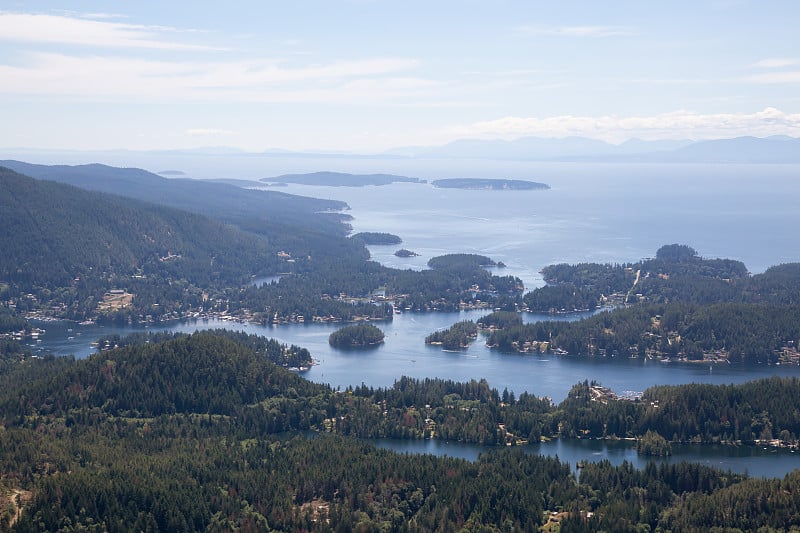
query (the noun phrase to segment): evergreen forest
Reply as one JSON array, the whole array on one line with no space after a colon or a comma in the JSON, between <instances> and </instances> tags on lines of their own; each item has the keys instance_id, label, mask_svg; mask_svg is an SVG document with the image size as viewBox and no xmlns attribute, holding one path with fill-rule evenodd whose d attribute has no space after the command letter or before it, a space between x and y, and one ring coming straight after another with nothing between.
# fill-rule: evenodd
<instances>
[{"instance_id":1,"label":"evergreen forest","mask_svg":"<svg viewBox=\"0 0 800 533\"><path fill-rule=\"evenodd\" d=\"M712 528L787 530L800 524L800 479L796 470L783 479L763 480L690 463L652 464L643 470L601 462L585 464L577 479L568 464L524 452L524 447L501 445L474 462L444 457L396 454L349 437L383 435L471 440L522 445L522 440L505 442L514 433L532 437L574 432L643 433L643 443L652 448L653 435L671 431L689 438L705 438L748 426L749 435L759 429L797 435L799 422L791 404L800 387L797 380L772 379L735 387L661 387L648 391L641 402L593 400L593 383L578 384L563 403L554 407L547 399L498 393L484 382L461 383L403 378L389 389L335 389L311 383L276 365L253 347L266 342L212 331L144 343L137 340L79 361L68 358L25 359L0 376L0 487L3 527L17 531L76 530L224 531L229 530L292 531L411 531L506 530L533 531L559 523L562 531L694 530ZM628 426L595 425L594 420L633 422Z\"/></svg>"}]
</instances>

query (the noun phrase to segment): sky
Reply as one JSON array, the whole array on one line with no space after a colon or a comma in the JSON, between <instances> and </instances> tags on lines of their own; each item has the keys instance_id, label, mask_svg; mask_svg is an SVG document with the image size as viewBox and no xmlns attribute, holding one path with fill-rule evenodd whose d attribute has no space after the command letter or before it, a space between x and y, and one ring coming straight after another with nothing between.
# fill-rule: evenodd
<instances>
[{"instance_id":1,"label":"sky","mask_svg":"<svg viewBox=\"0 0 800 533\"><path fill-rule=\"evenodd\" d=\"M0 147L83 150L149 150L225 146L250 151L274 149L371 153L396 147L439 145L461 138L510 140L525 136L552 137L582 136L617 143L630 139L701 139L780 135L800 136L800 3L795 0L596 1L476 0L158 1L0 0Z\"/></svg>"}]
</instances>

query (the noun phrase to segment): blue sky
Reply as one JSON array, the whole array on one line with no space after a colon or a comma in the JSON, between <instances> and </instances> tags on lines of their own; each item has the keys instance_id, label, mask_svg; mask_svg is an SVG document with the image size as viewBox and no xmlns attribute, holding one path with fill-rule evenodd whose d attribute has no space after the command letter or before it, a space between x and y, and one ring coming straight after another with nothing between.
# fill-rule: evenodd
<instances>
[{"instance_id":1,"label":"blue sky","mask_svg":"<svg viewBox=\"0 0 800 533\"><path fill-rule=\"evenodd\" d=\"M152 149L228 146L257 151L271 148L371 152L401 146L442 144L459 138L512 139L523 136L556 137L579 135L618 143L627 139L727 138L743 135L800 135L800 2L728 0L654 2L644 1L571 1L553 2L498 0L426 1L338 0L277 2L209 1L178 2L0 1L0 146L69 149Z\"/></svg>"}]
</instances>

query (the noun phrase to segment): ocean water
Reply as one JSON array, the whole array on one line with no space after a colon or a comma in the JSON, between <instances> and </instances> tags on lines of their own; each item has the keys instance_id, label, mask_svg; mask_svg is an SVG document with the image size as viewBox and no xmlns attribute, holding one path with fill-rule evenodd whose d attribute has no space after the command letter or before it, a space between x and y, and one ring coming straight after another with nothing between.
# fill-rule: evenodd
<instances>
[{"instance_id":1,"label":"ocean water","mask_svg":"<svg viewBox=\"0 0 800 533\"><path fill-rule=\"evenodd\" d=\"M526 179L550 184L548 191L469 191L433 188L429 185L401 184L357 188L290 185L277 191L348 201L355 231L390 231L404 238L403 246L422 254L420 258L399 260L392 255L395 248L373 248L374 258L392 266L422 268L430 256L453 252L482 252L506 263L532 286L542 283L537 273L545 265L557 262L624 262L652 256L662 244L681 243L691 245L703 256L739 259L755 274L775 264L800 261L800 252L795 237L800 217L800 165L585 163L506 161L478 159L415 159L380 157L302 157L283 155L214 155L120 152L73 153L56 154L20 154L16 157L35 163L75 164L97 162L152 171L180 170L189 178L254 180L286 173L333 171L357 173L392 173L428 180L457 177Z\"/></svg>"}]
</instances>

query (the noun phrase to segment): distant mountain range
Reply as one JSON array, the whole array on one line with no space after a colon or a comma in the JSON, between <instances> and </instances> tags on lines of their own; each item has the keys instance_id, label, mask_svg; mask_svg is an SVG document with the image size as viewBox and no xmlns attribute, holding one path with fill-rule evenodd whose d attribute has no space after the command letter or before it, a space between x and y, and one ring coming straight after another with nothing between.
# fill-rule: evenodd
<instances>
[{"instance_id":1,"label":"distant mountain range","mask_svg":"<svg viewBox=\"0 0 800 533\"><path fill-rule=\"evenodd\" d=\"M416 146L395 148L381 153L353 153L314 151L296 151L272 149L259 152L246 152L236 148L216 147L152 151L89 151L85 152L20 148L4 149L7 154L26 159L35 157L39 160L64 160L66 156L80 155L83 160L114 160L122 156L129 161L132 155L189 157L196 156L267 158L348 159L366 159L370 160L419 158L446 159L483 159L549 161L682 163L800 163L800 138L785 136L756 137L748 136L726 139L694 141L689 139L675 140L652 140L630 139L618 145L598 140L578 136L562 138L525 137L509 141L498 140L460 139L440 146ZM177 175L170 170L168 176Z\"/></svg>"},{"instance_id":2,"label":"distant mountain range","mask_svg":"<svg viewBox=\"0 0 800 533\"><path fill-rule=\"evenodd\" d=\"M309 185L340 186L357 187L371 185L379 186L398 182L419 183L424 181L417 178L388 174L353 174L337 172L329 172L319 172L303 174L287 174L275 177L263 178L259 181L266 183L277 184L281 183L286 184L291 183Z\"/></svg>"},{"instance_id":3,"label":"distant mountain range","mask_svg":"<svg viewBox=\"0 0 800 533\"><path fill-rule=\"evenodd\" d=\"M525 137L511 141L497 140L458 140L441 146L401 148L389 151L387 155L420 158L465 158L564 161L654 162L707 163L800 163L800 139L786 136L774 136L766 138L746 137L705 141L678 140L646 141L635 139L616 145L597 140L580 137L554 138Z\"/></svg>"}]
</instances>

